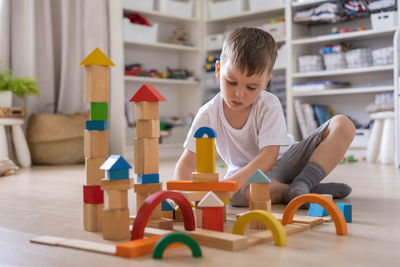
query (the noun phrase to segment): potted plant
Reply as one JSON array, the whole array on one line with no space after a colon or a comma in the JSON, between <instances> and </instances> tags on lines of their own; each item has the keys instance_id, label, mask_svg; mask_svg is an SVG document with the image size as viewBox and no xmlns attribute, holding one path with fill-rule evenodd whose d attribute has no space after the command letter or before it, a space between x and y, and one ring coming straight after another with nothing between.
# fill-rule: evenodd
<instances>
[{"instance_id":1,"label":"potted plant","mask_svg":"<svg viewBox=\"0 0 400 267\"><path fill-rule=\"evenodd\" d=\"M26 76L19 78L14 74L12 70L6 68L1 70L0 71L0 107L12 107L12 94L14 94L18 97L24 98L28 95L39 95L39 91L37 82L36 78L30 76Z\"/></svg>"}]
</instances>

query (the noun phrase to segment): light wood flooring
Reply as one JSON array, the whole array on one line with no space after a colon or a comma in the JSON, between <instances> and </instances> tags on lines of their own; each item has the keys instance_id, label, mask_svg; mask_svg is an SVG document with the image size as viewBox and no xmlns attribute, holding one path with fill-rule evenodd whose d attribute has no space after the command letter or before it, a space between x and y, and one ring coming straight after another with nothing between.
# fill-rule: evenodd
<instances>
[{"instance_id":1,"label":"light wood flooring","mask_svg":"<svg viewBox=\"0 0 400 267\"><path fill-rule=\"evenodd\" d=\"M72 249L34 244L28 243L30 238L39 235L47 235L87 240L113 244L118 242L104 241L99 233L83 232L82 219L82 186L85 181L83 165L50 167L46 166L20 170L16 175L0 178L0 265L69 266L158 266L312 266L400 266L400 170L388 166L360 162L351 164L339 165L326 180L346 182L354 188L350 197L344 200L353 205L353 223L348 224L349 236L336 236L333 223L315 227L311 230L288 237L288 245L284 247L275 247L271 241L239 252L230 252L202 246L203 258L197 259L192 258L190 250L184 246L164 251L163 261L154 261L150 255L135 259L127 259ZM160 161L160 175L164 181L170 180L176 160ZM243 209L229 208L229 214L240 213ZM130 206L135 207L133 192L130 192ZM282 211L284 206L276 205L272 211ZM131 213L135 213L135 208L131 208ZM225 169L218 169L222 174Z\"/></svg>"}]
</instances>

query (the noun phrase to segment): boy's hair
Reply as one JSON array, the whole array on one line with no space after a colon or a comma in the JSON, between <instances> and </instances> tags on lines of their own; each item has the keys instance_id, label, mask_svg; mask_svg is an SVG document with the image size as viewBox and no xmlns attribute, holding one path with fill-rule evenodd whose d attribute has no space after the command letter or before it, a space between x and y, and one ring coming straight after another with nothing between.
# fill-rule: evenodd
<instances>
[{"instance_id":1,"label":"boy's hair","mask_svg":"<svg viewBox=\"0 0 400 267\"><path fill-rule=\"evenodd\" d=\"M263 73L266 69L270 73L275 63L277 52L276 44L272 36L265 31L257 28L249 27L240 27L229 33L224 40L221 55L221 63L226 62L230 58L231 63L238 67L242 72L247 71L247 76Z\"/></svg>"}]
</instances>

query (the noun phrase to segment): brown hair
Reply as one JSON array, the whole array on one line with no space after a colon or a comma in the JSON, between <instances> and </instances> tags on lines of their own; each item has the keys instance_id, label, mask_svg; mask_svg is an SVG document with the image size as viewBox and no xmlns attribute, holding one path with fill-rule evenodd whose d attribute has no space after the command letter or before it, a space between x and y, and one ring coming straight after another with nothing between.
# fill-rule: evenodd
<instances>
[{"instance_id":1,"label":"brown hair","mask_svg":"<svg viewBox=\"0 0 400 267\"><path fill-rule=\"evenodd\" d=\"M263 73L267 69L269 74L271 72L276 60L277 52L276 44L272 36L265 31L257 28L249 27L240 27L229 33L224 40L223 47L221 54L221 62L226 62L230 58L231 63L238 67L242 72L247 71L247 76Z\"/></svg>"}]
</instances>

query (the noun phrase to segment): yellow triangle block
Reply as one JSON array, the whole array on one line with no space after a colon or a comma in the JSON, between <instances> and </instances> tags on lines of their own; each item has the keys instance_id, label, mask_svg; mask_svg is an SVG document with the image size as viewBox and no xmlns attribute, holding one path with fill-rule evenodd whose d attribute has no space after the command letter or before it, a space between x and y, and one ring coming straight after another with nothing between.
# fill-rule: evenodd
<instances>
[{"instance_id":1,"label":"yellow triangle block","mask_svg":"<svg viewBox=\"0 0 400 267\"><path fill-rule=\"evenodd\" d=\"M98 48L95 48L80 64L81 66L96 65L111 66L115 66L115 64Z\"/></svg>"}]
</instances>

